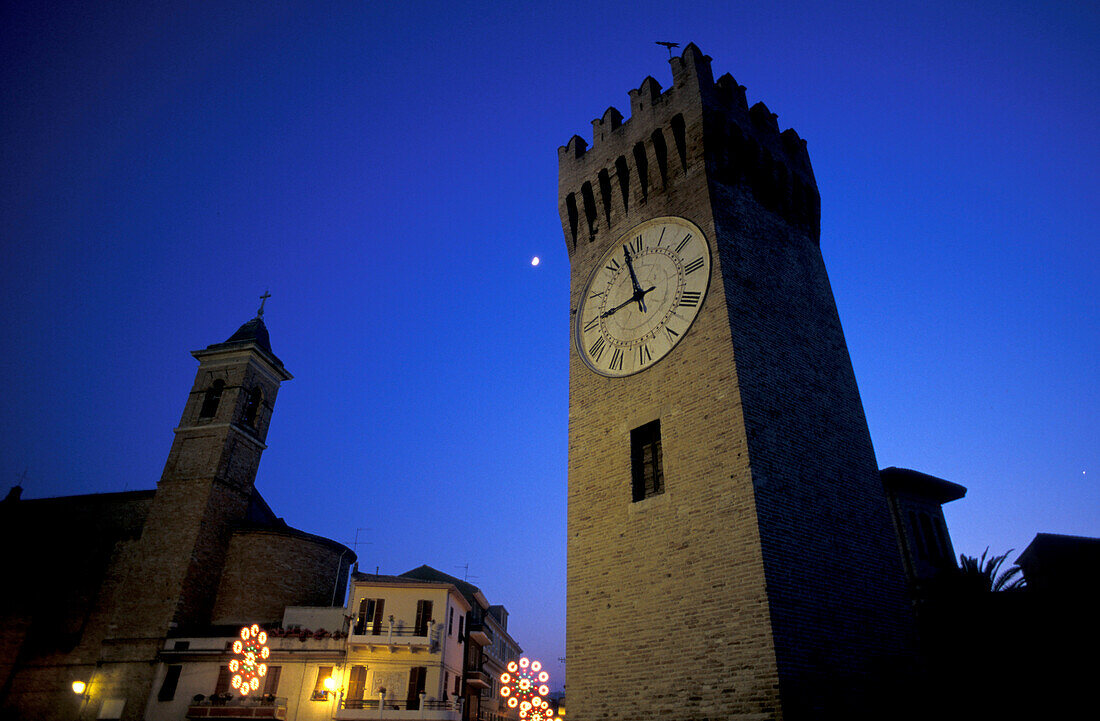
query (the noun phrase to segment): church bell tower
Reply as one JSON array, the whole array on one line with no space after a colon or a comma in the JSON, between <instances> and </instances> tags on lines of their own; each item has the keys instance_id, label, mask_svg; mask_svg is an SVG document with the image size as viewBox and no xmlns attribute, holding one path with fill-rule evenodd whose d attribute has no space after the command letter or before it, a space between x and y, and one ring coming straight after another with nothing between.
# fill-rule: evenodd
<instances>
[{"instance_id":1,"label":"church bell tower","mask_svg":"<svg viewBox=\"0 0 1100 721\"><path fill-rule=\"evenodd\" d=\"M138 566L129 577L134 593L121 593L116 604L114 628L119 635L136 638L161 636L169 628L209 625L233 525L245 519L254 490L253 486L280 383L293 378L271 350L268 332L262 318L262 307L256 317L242 325L228 340L191 353L200 363L148 515L137 554Z\"/></svg>"},{"instance_id":2,"label":"church bell tower","mask_svg":"<svg viewBox=\"0 0 1100 721\"><path fill-rule=\"evenodd\" d=\"M911 658L911 628L901 563L854 374L819 246L819 195L804 141L791 129L780 132L776 117L762 102L748 107L744 89L728 74L714 81L709 60L692 44L671 60L673 83L666 91L650 76L630 93L630 119L610 107L594 122L592 147L577 135L559 150L559 207L571 269L571 323L568 491L568 607L569 711L581 721L604 719L852 718L886 709L885 685Z\"/></svg>"}]
</instances>

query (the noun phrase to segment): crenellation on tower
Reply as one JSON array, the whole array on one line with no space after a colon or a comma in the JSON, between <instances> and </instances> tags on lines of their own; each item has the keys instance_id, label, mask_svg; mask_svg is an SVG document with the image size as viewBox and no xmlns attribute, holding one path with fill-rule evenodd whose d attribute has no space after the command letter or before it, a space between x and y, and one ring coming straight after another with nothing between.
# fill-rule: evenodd
<instances>
[{"instance_id":1,"label":"crenellation on tower","mask_svg":"<svg viewBox=\"0 0 1100 721\"><path fill-rule=\"evenodd\" d=\"M759 101L752 106L749 110L749 116L755 127L760 131L759 138L770 142L777 142L780 131L777 120L779 115L771 112L763 101Z\"/></svg>"},{"instance_id":2,"label":"crenellation on tower","mask_svg":"<svg viewBox=\"0 0 1100 721\"><path fill-rule=\"evenodd\" d=\"M622 126L623 122L623 115L613 106L609 106L601 117L592 121L593 133L593 148L602 143L609 134Z\"/></svg>"},{"instance_id":3,"label":"crenellation on tower","mask_svg":"<svg viewBox=\"0 0 1100 721\"><path fill-rule=\"evenodd\" d=\"M635 117L647 109L652 109L654 105L661 96L662 92L661 85L651 76L647 76L642 82L639 88L630 90L629 95L631 103L631 117Z\"/></svg>"},{"instance_id":4,"label":"crenellation on tower","mask_svg":"<svg viewBox=\"0 0 1100 721\"><path fill-rule=\"evenodd\" d=\"M677 57L672 57L673 86L664 90L652 76L645 77L638 88L629 90L631 117L626 118L612 105L593 124L592 146L576 134L559 151L559 209L570 256L582 240L592 243L606 232L614 234L629 208L652 202L654 195L665 199L675 185L705 162L714 181L730 186L744 186L762 207L805 231L816 240L820 230L820 199L805 143L792 128L780 132L778 117L761 101L749 107L744 88L728 72L714 82L709 58L692 43ZM691 146L691 140L706 135L707 145ZM707 128L692 128L694 122Z\"/></svg>"},{"instance_id":5,"label":"crenellation on tower","mask_svg":"<svg viewBox=\"0 0 1100 721\"><path fill-rule=\"evenodd\" d=\"M588 146L587 141L580 136L575 134L569 140L566 145L559 148L559 163L563 163L566 157L570 156L574 159L580 159L585 153Z\"/></svg>"},{"instance_id":6,"label":"crenellation on tower","mask_svg":"<svg viewBox=\"0 0 1100 721\"><path fill-rule=\"evenodd\" d=\"M716 96L717 100L727 107L742 114L748 114L746 87L738 84L730 73L726 73L715 82Z\"/></svg>"},{"instance_id":7,"label":"crenellation on tower","mask_svg":"<svg viewBox=\"0 0 1100 721\"><path fill-rule=\"evenodd\" d=\"M679 57L673 56L670 60L673 76L673 83L675 88L698 90L705 95L709 95L713 92L714 82L711 67L711 58L703 54L694 43L688 43Z\"/></svg>"}]
</instances>

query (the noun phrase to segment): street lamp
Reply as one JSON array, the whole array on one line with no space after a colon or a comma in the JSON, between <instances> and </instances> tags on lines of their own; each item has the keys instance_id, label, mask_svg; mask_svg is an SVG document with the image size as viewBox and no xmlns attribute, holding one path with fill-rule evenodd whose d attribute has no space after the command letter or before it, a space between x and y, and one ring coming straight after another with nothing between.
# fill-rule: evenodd
<instances>
[{"instance_id":1,"label":"street lamp","mask_svg":"<svg viewBox=\"0 0 1100 721\"><path fill-rule=\"evenodd\" d=\"M80 695L84 693L86 689L86 683L81 680L76 680L71 683L72 690L75 694Z\"/></svg>"}]
</instances>

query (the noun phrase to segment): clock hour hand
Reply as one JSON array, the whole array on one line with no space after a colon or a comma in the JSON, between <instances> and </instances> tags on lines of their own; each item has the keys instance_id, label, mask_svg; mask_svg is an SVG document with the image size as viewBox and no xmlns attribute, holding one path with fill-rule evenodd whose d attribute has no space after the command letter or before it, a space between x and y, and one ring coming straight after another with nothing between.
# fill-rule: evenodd
<instances>
[{"instance_id":1,"label":"clock hour hand","mask_svg":"<svg viewBox=\"0 0 1100 721\"><path fill-rule=\"evenodd\" d=\"M637 298L637 293L625 301L603 313L599 317L604 318L609 317L628 305L634 302Z\"/></svg>"},{"instance_id":2,"label":"clock hour hand","mask_svg":"<svg viewBox=\"0 0 1100 721\"><path fill-rule=\"evenodd\" d=\"M628 299L622 303L601 314L600 317L605 318L610 316L632 303L637 301L643 312L645 312L644 297L647 293L655 290L655 286L645 290L639 289Z\"/></svg>"}]
</instances>

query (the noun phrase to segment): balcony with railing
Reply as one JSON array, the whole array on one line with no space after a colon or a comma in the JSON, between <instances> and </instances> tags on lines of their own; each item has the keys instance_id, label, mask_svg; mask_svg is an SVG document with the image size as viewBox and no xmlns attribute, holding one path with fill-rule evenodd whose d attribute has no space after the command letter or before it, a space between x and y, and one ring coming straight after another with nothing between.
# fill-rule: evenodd
<instances>
[{"instance_id":1,"label":"balcony with railing","mask_svg":"<svg viewBox=\"0 0 1100 721\"><path fill-rule=\"evenodd\" d=\"M195 696L188 708L186 715L186 719L221 719L229 721L248 719L287 719L287 698L270 696L242 697L235 694L214 694L208 697L200 695Z\"/></svg>"},{"instance_id":2,"label":"balcony with railing","mask_svg":"<svg viewBox=\"0 0 1100 721\"><path fill-rule=\"evenodd\" d=\"M442 701L426 698L424 694L410 702L405 699L389 698L381 694L375 698L354 699L346 698L341 700L335 718L339 721L350 721L384 719L395 721L423 719L427 721L459 721L462 717L462 700Z\"/></svg>"},{"instance_id":3,"label":"balcony with railing","mask_svg":"<svg viewBox=\"0 0 1100 721\"><path fill-rule=\"evenodd\" d=\"M489 673L484 670L467 670L465 674L466 683L469 687L477 689L484 689L491 687L491 678Z\"/></svg>"},{"instance_id":4,"label":"balcony with railing","mask_svg":"<svg viewBox=\"0 0 1100 721\"><path fill-rule=\"evenodd\" d=\"M391 651L408 650L414 653L421 651L433 652L438 650L441 625L433 621L427 623L408 625L403 621L395 620L392 615L386 622L358 622L352 627L348 642L352 650L362 650L373 651L379 648L387 648Z\"/></svg>"},{"instance_id":5,"label":"balcony with railing","mask_svg":"<svg viewBox=\"0 0 1100 721\"><path fill-rule=\"evenodd\" d=\"M480 646L487 646L493 642L493 632L490 626L484 620L475 620L469 623L467 631L469 638Z\"/></svg>"}]
</instances>

